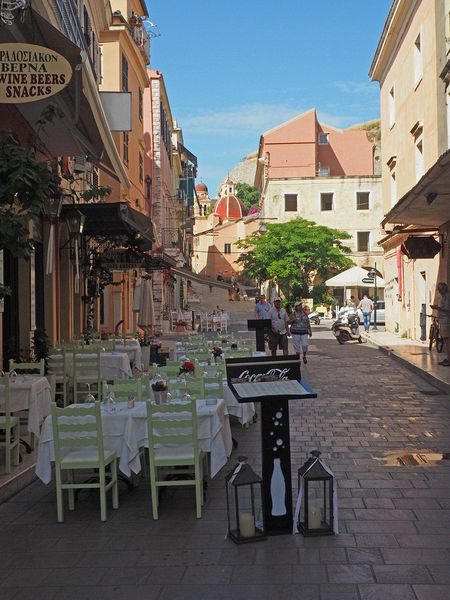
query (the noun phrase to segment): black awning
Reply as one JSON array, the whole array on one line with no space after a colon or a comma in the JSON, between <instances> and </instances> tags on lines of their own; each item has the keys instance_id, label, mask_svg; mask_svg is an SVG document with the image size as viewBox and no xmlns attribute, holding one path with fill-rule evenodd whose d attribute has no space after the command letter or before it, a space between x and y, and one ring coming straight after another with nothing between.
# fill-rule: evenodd
<instances>
[{"instance_id":1,"label":"black awning","mask_svg":"<svg viewBox=\"0 0 450 600\"><path fill-rule=\"evenodd\" d=\"M124 202L104 202L102 203L83 203L63 205L61 215L63 218L72 213L75 209L80 211L86 218L83 231L84 235L94 238L101 239L107 239L127 237L142 250L151 250L153 238L152 236L153 226L150 217L130 207L128 203Z\"/></svg>"},{"instance_id":2,"label":"black awning","mask_svg":"<svg viewBox=\"0 0 450 600\"><path fill-rule=\"evenodd\" d=\"M185 153L189 160L196 166L198 161L196 156L191 152L182 144L179 141L178 146L179 150L184 153Z\"/></svg>"},{"instance_id":3,"label":"black awning","mask_svg":"<svg viewBox=\"0 0 450 600\"><path fill-rule=\"evenodd\" d=\"M148 271L156 270L160 270L169 268L172 270L176 265L176 261L171 257L164 253L160 254L147 255L141 266Z\"/></svg>"}]
</instances>

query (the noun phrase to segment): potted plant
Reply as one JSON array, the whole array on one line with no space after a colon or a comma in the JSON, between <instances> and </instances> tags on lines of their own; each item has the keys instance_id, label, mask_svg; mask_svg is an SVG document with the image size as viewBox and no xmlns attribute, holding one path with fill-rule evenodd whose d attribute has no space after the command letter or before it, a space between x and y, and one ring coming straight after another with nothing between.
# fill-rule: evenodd
<instances>
[{"instance_id":1,"label":"potted plant","mask_svg":"<svg viewBox=\"0 0 450 600\"><path fill-rule=\"evenodd\" d=\"M214 346L212 349L211 353L212 353L214 360L215 364L216 363L218 358L222 357L223 353L222 349L220 347Z\"/></svg>"},{"instance_id":2,"label":"potted plant","mask_svg":"<svg viewBox=\"0 0 450 600\"><path fill-rule=\"evenodd\" d=\"M184 360L180 368L179 374L187 374L191 373L191 374L195 373L195 365L192 361L188 360Z\"/></svg>"},{"instance_id":3,"label":"potted plant","mask_svg":"<svg viewBox=\"0 0 450 600\"><path fill-rule=\"evenodd\" d=\"M152 338L145 332L139 332L136 334L140 345L141 351L141 359L142 371L144 372L148 371L150 362L150 354Z\"/></svg>"},{"instance_id":4,"label":"potted plant","mask_svg":"<svg viewBox=\"0 0 450 600\"><path fill-rule=\"evenodd\" d=\"M151 384L156 404L161 404L167 402L167 392L168 388L166 380L165 382L160 376L157 380Z\"/></svg>"}]
</instances>

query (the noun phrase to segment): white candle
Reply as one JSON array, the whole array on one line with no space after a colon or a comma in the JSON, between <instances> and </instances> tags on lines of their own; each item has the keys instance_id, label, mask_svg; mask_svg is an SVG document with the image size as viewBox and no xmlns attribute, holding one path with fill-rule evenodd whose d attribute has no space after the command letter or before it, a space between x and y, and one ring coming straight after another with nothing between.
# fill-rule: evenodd
<instances>
[{"instance_id":1,"label":"white candle","mask_svg":"<svg viewBox=\"0 0 450 600\"><path fill-rule=\"evenodd\" d=\"M308 513L308 529L318 529L322 527L322 509L317 506L310 506Z\"/></svg>"},{"instance_id":2,"label":"white candle","mask_svg":"<svg viewBox=\"0 0 450 600\"><path fill-rule=\"evenodd\" d=\"M241 537L247 538L254 537L255 533L255 521L253 515L249 513L243 513L239 512L239 525L240 533Z\"/></svg>"}]
</instances>

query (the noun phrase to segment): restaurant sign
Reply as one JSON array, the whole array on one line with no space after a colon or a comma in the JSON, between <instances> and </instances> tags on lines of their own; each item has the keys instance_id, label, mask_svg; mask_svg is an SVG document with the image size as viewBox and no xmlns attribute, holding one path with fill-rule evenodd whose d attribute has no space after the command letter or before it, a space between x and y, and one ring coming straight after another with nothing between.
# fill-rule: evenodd
<instances>
[{"instance_id":1,"label":"restaurant sign","mask_svg":"<svg viewBox=\"0 0 450 600\"><path fill-rule=\"evenodd\" d=\"M47 98L59 92L69 83L72 76L72 68L68 61L62 55L48 48L32 44L12 43L1 43L0 48L0 103L20 103L31 102Z\"/></svg>"}]
</instances>

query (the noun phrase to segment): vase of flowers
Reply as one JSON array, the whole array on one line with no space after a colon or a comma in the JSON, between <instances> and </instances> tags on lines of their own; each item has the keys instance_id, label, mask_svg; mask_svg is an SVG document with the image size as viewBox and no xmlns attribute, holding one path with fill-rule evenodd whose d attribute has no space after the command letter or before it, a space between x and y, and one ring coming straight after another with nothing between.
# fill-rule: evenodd
<instances>
[{"instance_id":1,"label":"vase of flowers","mask_svg":"<svg viewBox=\"0 0 450 600\"><path fill-rule=\"evenodd\" d=\"M182 364L179 371L179 375L184 374L191 374L195 373L195 365L192 361L188 360L184 360Z\"/></svg>"},{"instance_id":2,"label":"vase of flowers","mask_svg":"<svg viewBox=\"0 0 450 600\"><path fill-rule=\"evenodd\" d=\"M166 381L160 378L153 383L151 385L156 404L162 404L167 402L167 398L168 388Z\"/></svg>"},{"instance_id":3,"label":"vase of flowers","mask_svg":"<svg viewBox=\"0 0 450 600\"><path fill-rule=\"evenodd\" d=\"M217 358L218 360L221 356L222 358L223 353L222 349L220 347L214 346L211 352L214 359L214 362L217 363Z\"/></svg>"}]
</instances>

